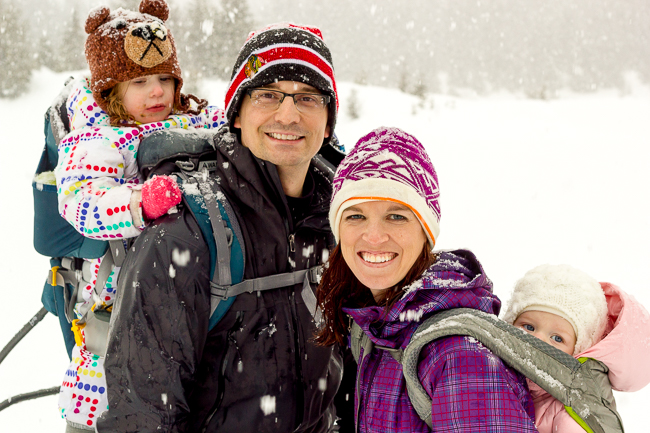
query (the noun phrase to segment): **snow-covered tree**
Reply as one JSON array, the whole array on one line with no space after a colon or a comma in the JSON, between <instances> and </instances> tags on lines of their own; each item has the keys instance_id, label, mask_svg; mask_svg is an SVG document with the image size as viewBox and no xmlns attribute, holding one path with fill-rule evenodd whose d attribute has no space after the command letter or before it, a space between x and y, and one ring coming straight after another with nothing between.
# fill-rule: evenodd
<instances>
[{"instance_id":1,"label":"snow-covered tree","mask_svg":"<svg viewBox=\"0 0 650 433\"><path fill-rule=\"evenodd\" d=\"M194 0L183 4L182 8L177 7L178 3L172 3L173 8L170 17L169 25L174 35L185 82L184 90L188 92L196 92L198 84L203 78L217 77L223 79L228 79L239 49L243 45L246 35L255 28L245 2L229 0L222 0L218 2L211 0Z\"/></svg>"},{"instance_id":2,"label":"snow-covered tree","mask_svg":"<svg viewBox=\"0 0 650 433\"><path fill-rule=\"evenodd\" d=\"M63 25L59 27L58 31L50 32L51 45L57 48L55 50L57 57L54 63L54 70L61 71L77 70L87 68L87 64L85 60L84 47L86 36L84 25L87 13L85 9L81 10L81 6L76 6L74 3Z\"/></svg>"},{"instance_id":3,"label":"snow-covered tree","mask_svg":"<svg viewBox=\"0 0 650 433\"><path fill-rule=\"evenodd\" d=\"M29 84L32 70L34 66L34 56L30 49L28 34L25 22L16 4L10 0L0 0L0 97L15 98L24 92Z\"/></svg>"},{"instance_id":4,"label":"snow-covered tree","mask_svg":"<svg viewBox=\"0 0 650 433\"><path fill-rule=\"evenodd\" d=\"M240 48L244 43L247 36L256 27L250 14L248 6L245 1L235 0L222 0L222 8L215 30L217 37L217 50L215 59L215 68L213 72L215 76L224 79L229 79Z\"/></svg>"}]
</instances>

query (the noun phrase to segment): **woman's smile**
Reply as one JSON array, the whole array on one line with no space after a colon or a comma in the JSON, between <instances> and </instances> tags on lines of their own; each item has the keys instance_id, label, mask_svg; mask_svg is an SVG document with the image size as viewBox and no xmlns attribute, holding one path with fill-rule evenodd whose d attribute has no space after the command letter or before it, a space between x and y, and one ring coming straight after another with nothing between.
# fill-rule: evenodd
<instances>
[{"instance_id":1,"label":"woman's smile","mask_svg":"<svg viewBox=\"0 0 650 433\"><path fill-rule=\"evenodd\" d=\"M358 253L358 256L362 258L365 262L373 264L384 263L388 262L394 259L398 256L397 253L378 253L362 251Z\"/></svg>"},{"instance_id":2,"label":"woman's smile","mask_svg":"<svg viewBox=\"0 0 650 433\"><path fill-rule=\"evenodd\" d=\"M370 289L376 299L385 290L398 284L406 275L420 255L427 239L419 221L411 209L400 203L387 200L361 202L343 210L340 228L340 246L343 257L353 273L361 283Z\"/></svg>"}]
</instances>

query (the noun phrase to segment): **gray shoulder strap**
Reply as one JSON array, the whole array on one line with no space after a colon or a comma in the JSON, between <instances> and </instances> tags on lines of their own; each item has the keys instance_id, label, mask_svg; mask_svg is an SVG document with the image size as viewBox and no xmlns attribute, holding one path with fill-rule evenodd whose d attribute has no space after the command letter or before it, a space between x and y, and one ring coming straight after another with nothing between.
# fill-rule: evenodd
<instances>
[{"instance_id":1,"label":"gray shoulder strap","mask_svg":"<svg viewBox=\"0 0 650 433\"><path fill-rule=\"evenodd\" d=\"M568 407L570 413L586 430L595 433L623 432L622 423L616 409L611 389L607 376L608 368L603 364L592 359L581 362L534 337L500 320L496 316L472 309L453 309L437 313L419 325L410 342L404 351L402 362L409 395L414 407L423 420L431 427L431 400L419 381L417 369L421 349L430 342L439 338L452 335L465 335L475 338L506 363L526 376Z\"/></svg>"},{"instance_id":2,"label":"gray shoulder strap","mask_svg":"<svg viewBox=\"0 0 650 433\"><path fill-rule=\"evenodd\" d=\"M207 208L216 244L216 263L213 281L222 285L231 285L232 279L230 269L230 249L225 225L216 201L217 195L220 191L217 184L214 180L198 181L198 185L203 196L204 201Z\"/></svg>"},{"instance_id":3,"label":"gray shoulder strap","mask_svg":"<svg viewBox=\"0 0 650 433\"><path fill-rule=\"evenodd\" d=\"M216 264L211 283L211 316L221 301L245 293L259 292L294 285L305 281L314 282L318 281L322 267L317 266L304 270L272 275L253 279L244 280L236 284L232 284L232 277L230 271L230 261L231 257L230 248L233 234L223 219L217 201L222 194L217 183L212 179L201 180L201 173L196 173L198 175L184 178L188 181L197 183L207 209L216 245ZM243 240L236 216L230 213L226 201L222 200L221 202L228 213L233 230L239 237L243 249Z\"/></svg>"},{"instance_id":4,"label":"gray shoulder strap","mask_svg":"<svg viewBox=\"0 0 650 433\"><path fill-rule=\"evenodd\" d=\"M358 366L362 365L364 358L370 354L373 349L374 345L370 339L356 322L352 321L350 329L350 340L352 354ZM358 396L360 392L360 379L361 375L357 373L355 383L356 395ZM359 398L357 398L355 407L356 419L358 419L360 415ZM360 360L361 349L363 349L363 356Z\"/></svg>"},{"instance_id":5,"label":"gray shoulder strap","mask_svg":"<svg viewBox=\"0 0 650 433\"><path fill-rule=\"evenodd\" d=\"M186 181L197 184L207 210L215 242L216 256L216 261L212 279L210 283L211 287L216 286L222 286L229 287L232 283L232 277L230 269L231 251L231 247L233 239L233 233L224 220L221 213L217 201L222 194L216 180L203 175L203 172L195 172L192 176L188 176L184 171L182 178ZM211 307L210 316L214 313L223 298L221 297L211 296ZM230 217L231 224L239 233L239 228L237 220L233 213ZM243 252L244 245L242 241L241 246Z\"/></svg>"},{"instance_id":6,"label":"gray shoulder strap","mask_svg":"<svg viewBox=\"0 0 650 433\"><path fill-rule=\"evenodd\" d=\"M352 354L356 362L359 363L360 349L364 349L364 357L375 347L378 349L388 352L397 362L401 363L403 356L403 350L377 345L375 345L356 322L352 321L352 324L350 328L350 341Z\"/></svg>"},{"instance_id":7,"label":"gray shoulder strap","mask_svg":"<svg viewBox=\"0 0 650 433\"><path fill-rule=\"evenodd\" d=\"M356 322L352 321L350 329L350 340L351 352L353 356L358 365L359 363L360 350L363 343L364 337L369 341L368 337L367 337L361 328Z\"/></svg>"},{"instance_id":8,"label":"gray shoulder strap","mask_svg":"<svg viewBox=\"0 0 650 433\"><path fill-rule=\"evenodd\" d=\"M226 285L212 284L211 289L212 295L226 299L244 293L248 293L259 292L289 286L303 282L307 278L311 281L313 281L310 275L318 271L321 267L317 266L308 269L273 275L245 280L237 284L225 286Z\"/></svg>"}]
</instances>

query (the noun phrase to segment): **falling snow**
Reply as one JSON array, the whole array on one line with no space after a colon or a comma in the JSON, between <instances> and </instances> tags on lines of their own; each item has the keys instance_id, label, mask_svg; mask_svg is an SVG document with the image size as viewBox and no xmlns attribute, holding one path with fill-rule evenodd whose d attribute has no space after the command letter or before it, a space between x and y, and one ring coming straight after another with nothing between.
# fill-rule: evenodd
<instances>
[{"instance_id":1,"label":"falling snow","mask_svg":"<svg viewBox=\"0 0 650 433\"><path fill-rule=\"evenodd\" d=\"M261 398L260 406L264 414L265 415L269 415L275 412L276 410L276 398L277 397L273 396L266 395Z\"/></svg>"}]
</instances>

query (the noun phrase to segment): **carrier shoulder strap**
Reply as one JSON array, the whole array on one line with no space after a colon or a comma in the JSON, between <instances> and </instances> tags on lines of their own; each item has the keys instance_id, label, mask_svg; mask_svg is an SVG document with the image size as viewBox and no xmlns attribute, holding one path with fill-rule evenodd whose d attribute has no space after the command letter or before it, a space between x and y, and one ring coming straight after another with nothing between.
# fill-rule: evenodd
<instances>
[{"instance_id":1,"label":"carrier shoulder strap","mask_svg":"<svg viewBox=\"0 0 650 433\"><path fill-rule=\"evenodd\" d=\"M208 177L206 172L188 171L188 167L181 164L183 168L178 175L182 179L180 183L184 193L183 200L199 225L208 246L210 255L210 270L211 284L228 285L239 282L243 279L245 263L245 257L242 233L236 217L229 204L221 192L215 180ZM211 296L211 306L209 328L210 330L222 319L236 298L224 300Z\"/></svg>"},{"instance_id":2,"label":"carrier shoulder strap","mask_svg":"<svg viewBox=\"0 0 650 433\"><path fill-rule=\"evenodd\" d=\"M600 361L585 358L578 360L507 323L492 315L473 309L460 308L442 311L432 316L419 325L401 356L391 353L402 365L410 400L421 418L431 427L431 399L419 381L417 368L421 349L432 341L442 337L454 335L465 335L476 339L507 364L533 381L565 405L567 411L587 433L615 433L624 431L621 419L616 410L616 406L608 376L608 368ZM358 358L359 349L368 337L361 331L363 335L351 340L353 354Z\"/></svg>"},{"instance_id":3,"label":"carrier shoulder strap","mask_svg":"<svg viewBox=\"0 0 650 433\"><path fill-rule=\"evenodd\" d=\"M220 190L217 182L202 173L193 173L183 170L181 176L184 187L186 203L198 222L210 250L211 262L211 305L210 330L214 327L228 310L238 294L258 292L285 287L307 281L314 283L319 282L321 266L298 271L267 276L253 279L243 280L243 273L245 265L245 258L242 233L235 214L227 200ZM304 300L307 305L315 304L310 309L312 316L317 317L315 302L309 303L310 297ZM310 289L302 291L303 297L314 296ZM189 190L195 192L188 197ZM188 186L196 184L196 188Z\"/></svg>"}]
</instances>

